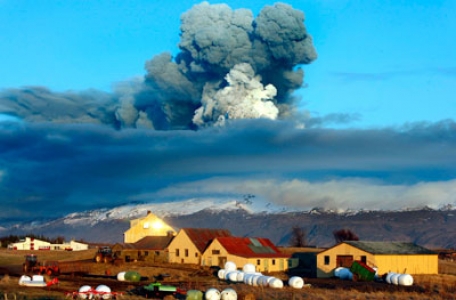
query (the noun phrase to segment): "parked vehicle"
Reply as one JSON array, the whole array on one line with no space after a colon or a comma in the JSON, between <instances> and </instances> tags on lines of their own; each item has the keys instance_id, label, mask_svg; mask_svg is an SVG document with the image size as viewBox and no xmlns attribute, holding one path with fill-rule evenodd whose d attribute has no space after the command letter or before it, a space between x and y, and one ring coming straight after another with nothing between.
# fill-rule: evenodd
<instances>
[{"instance_id":1,"label":"parked vehicle","mask_svg":"<svg viewBox=\"0 0 456 300\"><path fill-rule=\"evenodd\" d=\"M109 246L105 246L100 248L99 248L94 258L95 262L100 263L110 263L114 261L114 257L115 258L111 248Z\"/></svg>"},{"instance_id":2,"label":"parked vehicle","mask_svg":"<svg viewBox=\"0 0 456 300\"><path fill-rule=\"evenodd\" d=\"M351 264L350 271L352 272L353 276L353 281L373 281L375 277L376 271L372 268L366 265L364 262L360 261L353 261L352 266Z\"/></svg>"},{"instance_id":3,"label":"parked vehicle","mask_svg":"<svg viewBox=\"0 0 456 300\"><path fill-rule=\"evenodd\" d=\"M23 271L26 273L35 273L43 275L45 274L51 276L56 276L60 274L60 270L58 261L43 261L42 263L38 261L38 259L37 255L33 254L29 254L25 256L25 261L23 264Z\"/></svg>"}]
</instances>

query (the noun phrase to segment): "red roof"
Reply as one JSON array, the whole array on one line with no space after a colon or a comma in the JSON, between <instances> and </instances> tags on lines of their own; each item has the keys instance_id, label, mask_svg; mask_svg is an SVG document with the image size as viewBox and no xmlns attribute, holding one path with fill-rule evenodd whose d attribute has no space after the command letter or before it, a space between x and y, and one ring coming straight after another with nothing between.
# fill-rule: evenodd
<instances>
[{"instance_id":1,"label":"red roof","mask_svg":"<svg viewBox=\"0 0 456 300\"><path fill-rule=\"evenodd\" d=\"M185 231L189 238L193 243L199 251L202 254L206 248L215 238L222 237L227 237L231 236L231 232L229 230L223 229L198 228L197 228L182 228L181 230Z\"/></svg>"},{"instance_id":2,"label":"red roof","mask_svg":"<svg viewBox=\"0 0 456 300\"><path fill-rule=\"evenodd\" d=\"M291 256L280 252L280 251L269 239L265 238L231 237L218 237L217 239L226 251L230 254L242 257L249 258L287 258Z\"/></svg>"}]
</instances>

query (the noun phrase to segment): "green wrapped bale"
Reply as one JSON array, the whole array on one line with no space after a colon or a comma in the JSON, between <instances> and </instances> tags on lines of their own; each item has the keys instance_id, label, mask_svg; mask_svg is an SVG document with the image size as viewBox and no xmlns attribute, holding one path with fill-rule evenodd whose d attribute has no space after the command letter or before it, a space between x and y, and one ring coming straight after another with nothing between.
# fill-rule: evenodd
<instances>
[{"instance_id":1,"label":"green wrapped bale","mask_svg":"<svg viewBox=\"0 0 456 300\"><path fill-rule=\"evenodd\" d=\"M125 280L126 281L135 282L139 282L141 280L141 276L138 272L134 271L127 271L124 276Z\"/></svg>"},{"instance_id":2,"label":"green wrapped bale","mask_svg":"<svg viewBox=\"0 0 456 300\"><path fill-rule=\"evenodd\" d=\"M201 291L197 290L189 290L187 293L186 300L203 300L203 293Z\"/></svg>"}]
</instances>

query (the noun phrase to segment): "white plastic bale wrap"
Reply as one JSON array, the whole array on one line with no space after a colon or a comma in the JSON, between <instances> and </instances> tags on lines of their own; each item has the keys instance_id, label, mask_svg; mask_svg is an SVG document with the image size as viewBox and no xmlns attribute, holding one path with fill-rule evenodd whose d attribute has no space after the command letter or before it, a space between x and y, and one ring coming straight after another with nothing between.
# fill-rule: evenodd
<instances>
[{"instance_id":1,"label":"white plastic bale wrap","mask_svg":"<svg viewBox=\"0 0 456 300\"><path fill-rule=\"evenodd\" d=\"M33 275L32 277L32 281L37 282L43 282L45 281L44 276L40 275Z\"/></svg>"},{"instance_id":2,"label":"white plastic bale wrap","mask_svg":"<svg viewBox=\"0 0 456 300\"><path fill-rule=\"evenodd\" d=\"M239 282L244 282L245 274L246 276L245 272L242 271L238 271L236 281Z\"/></svg>"},{"instance_id":3,"label":"white plastic bale wrap","mask_svg":"<svg viewBox=\"0 0 456 300\"><path fill-rule=\"evenodd\" d=\"M219 290L215 288L209 288L205 293L205 300L220 300L221 298L221 294Z\"/></svg>"},{"instance_id":4,"label":"white plastic bale wrap","mask_svg":"<svg viewBox=\"0 0 456 300\"><path fill-rule=\"evenodd\" d=\"M340 274L343 269L346 269L342 267L339 267L334 270L334 275L335 277L339 277L340 279L340 275L342 274Z\"/></svg>"},{"instance_id":5,"label":"white plastic bale wrap","mask_svg":"<svg viewBox=\"0 0 456 300\"><path fill-rule=\"evenodd\" d=\"M252 281L254 276L255 276L254 274L250 274L246 273L244 276L244 283L250 285L252 285Z\"/></svg>"},{"instance_id":6,"label":"white plastic bale wrap","mask_svg":"<svg viewBox=\"0 0 456 300\"><path fill-rule=\"evenodd\" d=\"M259 276L256 282L257 285L260 286L267 286L267 277L262 275L263 276Z\"/></svg>"},{"instance_id":7,"label":"white plastic bale wrap","mask_svg":"<svg viewBox=\"0 0 456 300\"><path fill-rule=\"evenodd\" d=\"M235 290L231 288L226 288L221 292L221 296L220 299L223 300L237 300L237 294Z\"/></svg>"},{"instance_id":8,"label":"white plastic bale wrap","mask_svg":"<svg viewBox=\"0 0 456 300\"><path fill-rule=\"evenodd\" d=\"M395 274L397 273L392 272L388 272L386 276L385 280L388 284L392 284L391 279L391 277Z\"/></svg>"},{"instance_id":9,"label":"white plastic bale wrap","mask_svg":"<svg viewBox=\"0 0 456 300\"><path fill-rule=\"evenodd\" d=\"M80 287L78 291L78 297L81 299L92 299L92 293L90 292L92 289L92 287L88 285L84 285Z\"/></svg>"},{"instance_id":10,"label":"white plastic bale wrap","mask_svg":"<svg viewBox=\"0 0 456 300\"><path fill-rule=\"evenodd\" d=\"M340 268L338 271L338 277L343 280L352 280L353 276L353 275L349 269L347 268Z\"/></svg>"},{"instance_id":11,"label":"white plastic bale wrap","mask_svg":"<svg viewBox=\"0 0 456 300\"><path fill-rule=\"evenodd\" d=\"M254 286L259 286L259 282L261 277L263 276L261 275L255 275L252 277L252 281L251 285Z\"/></svg>"},{"instance_id":12,"label":"white plastic bale wrap","mask_svg":"<svg viewBox=\"0 0 456 300\"><path fill-rule=\"evenodd\" d=\"M273 288L277 288L278 289L283 288L283 281L277 278L275 278L269 282L269 287Z\"/></svg>"},{"instance_id":13,"label":"white plastic bale wrap","mask_svg":"<svg viewBox=\"0 0 456 300\"><path fill-rule=\"evenodd\" d=\"M237 269L237 267L235 263L231 261L227 261L225 264L225 270L230 271L236 271Z\"/></svg>"},{"instance_id":14,"label":"white plastic bale wrap","mask_svg":"<svg viewBox=\"0 0 456 300\"><path fill-rule=\"evenodd\" d=\"M237 279L238 271L228 271L226 274L226 279L232 282L237 282Z\"/></svg>"},{"instance_id":15,"label":"white plastic bale wrap","mask_svg":"<svg viewBox=\"0 0 456 300\"><path fill-rule=\"evenodd\" d=\"M392 284L397 285L399 285L399 277L402 275L398 273L396 273L392 275L390 279Z\"/></svg>"},{"instance_id":16,"label":"white plastic bale wrap","mask_svg":"<svg viewBox=\"0 0 456 300\"><path fill-rule=\"evenodd\" d=\"M24 283L25 282L33 280L31 278L31 277L24 275L22 275L19 280L19 282L18 280L19 285L23 285Z\"/></svg>"},{"instance_id":17,"label":"white plastic bale wrap","mask_svg":"<svg viewBox=\"0 0 456 300\"><path fill-rule=\"evenodd\" d=\"M119 272L117 275L117 280L120 281L125 281L125 273L127 272Z\"/></svg>"},{"instance_id":18,"label":"white plastic bale wrap","mask_svg":"<svg viewBox=\"0 0 456 300\"><path fill-rule=\"evenodd\" d=\"M296 276L292 276L294 277L289 278L288 282L289 286L295 288L295 289L299 289L303 288L304 284L304 280L300 277Z\"/></svg>"},{"instance_id":19,"label":"white plastic bale wrap","mask_svg":"<svg viewBox=\"0 0 456 300\"><path fill-rule=\"evenodd\" d=\"M243 271L248 274L252 274L256 272L255 267L253 264L248 263L243 266Z\"/></svg>"},{"instance_id":20,"label":"white plastic bale wrap","mask_svg":"<svg viewBox=\"0 0 456 300\"><path fill-rule=\"evenodd\" d=\"M95 288L96 292L99 293L101 299L109 299L113 296L111 294L111 290L108 286L104 285L100 285Z\"/></svg>"},{"instance_id":21,"label":"white plastic bale wrap","mask_svg":"<svg viewBox=\"0 0 456 300\"><path fill-rule=\"evenodd\" d=\"M225 278L226 274L226 270L225 269L221 269L217 272L219 273L217 274L219 279L225 280L226 276Z\"/></svg>"},{"instance_id":22,"label":"white plastic bale wrap","mask_svg":"<svg viewBox=\"0 0 456 300\"><path fill-rule=\"evenodd\" d=\"M399 285L404 286L409 286L413 285L414 280L412 276L409 274L401 274L398 279L398 281Z\"/></svg>"}]
</instances>

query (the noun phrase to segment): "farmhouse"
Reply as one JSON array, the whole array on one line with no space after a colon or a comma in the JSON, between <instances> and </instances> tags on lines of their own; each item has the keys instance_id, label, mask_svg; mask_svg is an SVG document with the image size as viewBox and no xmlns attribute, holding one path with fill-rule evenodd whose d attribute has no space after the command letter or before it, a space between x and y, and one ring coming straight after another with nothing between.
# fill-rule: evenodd
<instances>
[{"instance_id":1,"label":"farmhouse","mask_svg":"<svg viewBox=\"0 0 456 300\"><path fill-rule=\"evenodd\" d=\"M26 238L16 243L9 244L8 248L12 250L69 250L74 251L87 250L89 246L87 244L74 241L73 240L68 243L58 244L51 244L50 242L44 241L31 237L24 237Z\"/></svg>"},{"instance_id":2,"label":"farmhouse","mask_svg":"<svg viewBox=\"0 0 456 300\"><path fill-rule=\"evenodd\" d=\"M338 267L345 267L349 268L354 260L359 260L372 267L376 267L379 275L382 275L388 272L415 274L438 274L438 254L425 248L412 243L394 242L372 242L350 241L345 241L317 254L317 277L330 277L334 276L334 270Z\"/></svg>"},{"instance_id":3,"label":"farmhouse","mask_svg":"<svg viewBox=\"0 0 456 300\"><path fill-rule=\"evenodd\" d=\"M202 258L202 265L211 266L218 266L223 268L227 261L232 261L238 266L242 266L248 263L255 266L257 272L266 272L283 271L288 269L288 260L291 255L283 254L268 238L231 237L218 237L213 240L204 252Z\"/></svg>"},{"instance_id":4,"label":"farmhouse","mask_svg":"<svg viewBox=\"0 0 456 300\"><path fill-rule=\"evenodd\" d=\"M174 263L179 263L194 264L201 265L201 257L203 253L212 240L218 237L232 236L228 230L222 229L194 228L182 228L170 243L168 247L169 255L169 262Z\"/></svg>"},{"instance_id":5,"label":"farmhouse","mask_svg":"<svg viewBox=\"0 0 456 300\"><path fill-rule=\"evenodd\" d=\"M167 236L171 234L175 234L175 230L161 219L149 211L148 211L146 216L141 218L130 220L130 228L124 232L124 243L134 243L145 237L150 236Z\"/></svg>"},{"instance_id":6,"label":"farmhouse","mask_svg":"<svg viewBox=\"0 0 456 300\"><path fill-rule=\"evenodd\" d=\"M136 261L163 262L168 262L168 256L167 247L171 241L175 237L171 234L167 236L151 236L145 237L135 243L119 243L115 244L112 248L113 253L116 258L122 259L127 262Z\"/></svg>"}]
</instances>

